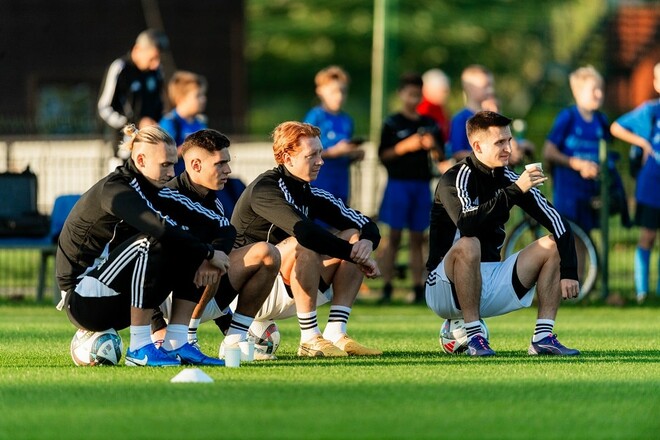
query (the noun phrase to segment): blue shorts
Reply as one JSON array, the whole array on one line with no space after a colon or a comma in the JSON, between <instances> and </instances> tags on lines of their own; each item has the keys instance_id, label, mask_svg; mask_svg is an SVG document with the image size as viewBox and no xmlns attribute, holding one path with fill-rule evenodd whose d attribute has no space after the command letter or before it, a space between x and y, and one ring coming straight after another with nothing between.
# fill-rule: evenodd
<instances>
[{"instance_id":1,"label":"blue shorts","mask_svg":"<svg viewBox=\"0 0 660 440\"><path fill-rule=\"evenodd\" d=\"M430 182L423 180L404 180L390 179L387 183L380 209L379 216L379 220L386 224L391 228L400 230L407 229L414 232L423 232L429 227L430 219L430 212L432 205Z\"/></svg>"}]
</instances>

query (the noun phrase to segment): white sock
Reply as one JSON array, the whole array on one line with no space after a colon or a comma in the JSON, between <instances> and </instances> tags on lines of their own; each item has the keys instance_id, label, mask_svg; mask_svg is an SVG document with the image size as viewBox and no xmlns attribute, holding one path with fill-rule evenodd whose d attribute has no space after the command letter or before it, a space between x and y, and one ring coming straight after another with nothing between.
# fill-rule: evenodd
<instances>
[{"instance_id":1,"label":"white sock","mask_svg":"<svg viewBox=\"0 0 660 440\"><path fill-rule=\"evenodd\" d=\"M301 331L301 342L305 342L317 336L321 335L317 319L317 314L316 310L311 312L298 312L297 315L298 320Z\"/></svg>"},{"instance_id":2,"label":"white sock","mask_svg":"<svg viewBox=\"0 0 660 440\"><path fill-rule=\"evenodd\" d=\"M130 339L129 350L134 351L140 349L148 344L152 344L151 335L151 325L137 326L130 325Z\"/></svg>"},{"instance_id":3,"label":"white sock","mask_svg":"<svg viewBox=\"0 0 660 440\"><path fill-rule=\"evenodd\" d=\"M247 316L239 313L234 313L232 319L230 326L224 340L225 345L233 345L238 343L247 339L247 334L248 330L254 319L255 318Z\"/></svg>"},{"instance_id":4,"label":"white sock","mask_svg":"<svg viewBox=\"0 0 660 440\"><path fill-rule=\"evenodd\" d=\"M201 320L202 319L192 319L192 317L188 326L188 342L192 343L197 341L197 330L200 324Z\"/></svg>"},{"instance_id":5,"label":"white sock","mask_svg":"<svg viewBox=\"0 0 660 440\"><path fill-rule=\"evenodd\" d=\"M352 309L349 307L337 305L332 305L330 309L328 321L322 336L333 343L335 343L347 333L347 323Z\"/></svg>"},{"instance_id":6,"label":"white sock","mask_svg":"<svg viewBox=\"0 0 660 440\"><path fill-rule=\"evenodd\" d=\"M169 324L167 328L167 332L164 339L162 346L164 349L169 351L177 349L181 347L188 342L187 340L188 326L184 324Z\"/></svg>"},{"instance_id":7,"label":"white sock","mask_svg":"<svg viewBox=\"0 0 660 440\"><path fill-rule=\"evenodd\" d=\"M470 323L466 322L463 324L467 334L468 340L472 339L475 335L480 335L485 338L485 336L483 333L481 323L478 319L477 321L469 322Z\"/></svg>"},{"instance_id":8,"label":"white sock","mask_svg":"<svg viewBox=\"0 0 660 440\"><path fill-rule=\"evenodd\" d=\"M544 338L553 334L553 330L555 322L554 320L546 319L537 319L534 334L532 340L533 342L537 342Z\"/></svg>"}]
</instances>

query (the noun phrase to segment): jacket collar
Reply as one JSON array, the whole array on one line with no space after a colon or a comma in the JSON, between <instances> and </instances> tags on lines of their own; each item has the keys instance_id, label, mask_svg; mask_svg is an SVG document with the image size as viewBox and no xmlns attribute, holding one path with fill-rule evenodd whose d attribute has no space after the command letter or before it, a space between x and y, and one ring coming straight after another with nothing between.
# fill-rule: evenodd
<instances>
[{"instance_id":1,"label":"jacket collar","mask_svg":"<svg viewBox=\"0 0 660 440\"><path fill-rule=\"evenodd\" d=\"M485 174L492 176L497 176L503 173L504 167L491 168L487 166L478 160L474 152L471 152L469 156L468 156L476 169Z\"/></svg>"}]
</instances>

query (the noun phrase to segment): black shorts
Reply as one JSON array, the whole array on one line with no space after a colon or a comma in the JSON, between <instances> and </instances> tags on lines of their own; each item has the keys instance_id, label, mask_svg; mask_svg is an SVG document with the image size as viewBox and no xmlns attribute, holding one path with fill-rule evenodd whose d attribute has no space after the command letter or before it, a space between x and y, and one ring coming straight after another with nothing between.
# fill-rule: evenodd
<instances>
[{"instance_id":1,"label":"black shorts","mask_svg":"<svg viewBox=\"0 0 660 440\"><path fill-rule=\"evenodd\" d=\"M638 203L636 208L635 219L635 224L641 227L649 229L654 230L660 229L660 209L652 207L648 205Z\"/></svg>"}]
</instances>

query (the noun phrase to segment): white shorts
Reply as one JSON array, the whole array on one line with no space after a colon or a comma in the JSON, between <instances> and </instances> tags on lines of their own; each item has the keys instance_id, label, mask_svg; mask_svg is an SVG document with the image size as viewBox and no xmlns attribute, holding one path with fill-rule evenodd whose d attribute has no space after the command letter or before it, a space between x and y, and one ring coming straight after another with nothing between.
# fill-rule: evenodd
<instances>
[{"instance_id":1,"label":"white shorts","mask_svg":"<svg viewBox=\"0 0 660 440\"><path fill-rule=\"evenodd\" d=\"M295 300L289 294L287 290L283 279L280 273L278 273L272 289L261 308L254 319L259 321L270 320L278 320L296 316ZM331 301L333 296L333 290L331 285L325 292L318 291L317 298L317 307L327 303ZM238 297L230 305L231 310L235 312L237 305Z\"/></svg>"},{"instance_id":2,"label":"white shorts","mask_svg":"<svg viewBox=\"0 0 660 440\"><path fill-rule=\"evenodd\" d=\"M254 319L260 321L285 319L296 315L295 301L289 295L282 277L279 273L274 283L271 291ZM228 310L221 310L217 305L216 301L212 300L207 305L202 315L201 322L204 322L215 319L226 314ZM325 292L318 291L317 298L317 307L332 301L333 290L331 285ZM171 309L172 297L170 294L165 301L160 307L164 315L165 319L169 321L171 314ZM229 305L232 312L236 310L238 297Z\"/></svg>"},{"instance_id":3,"label":"white shorts","mask_svg":"<svg viewBox=\"0 0 660 440\"><path fill-rule=\"evenodd\" d=\"M493 262L481 263L481 271L482 281L480 305L480 316L484 318L502 315L531 305L534 296L535 288L530 289L523 298L519 299L512 285L512 273L519 253L515 253L502 262ZM462 311L457 308L452 292L451 283L445 272L444 262L441 262L436 269L429 274L426 283L426 301L429 307L439 316L445 319L462 318Z\"/></svg>"}]
</instances>

